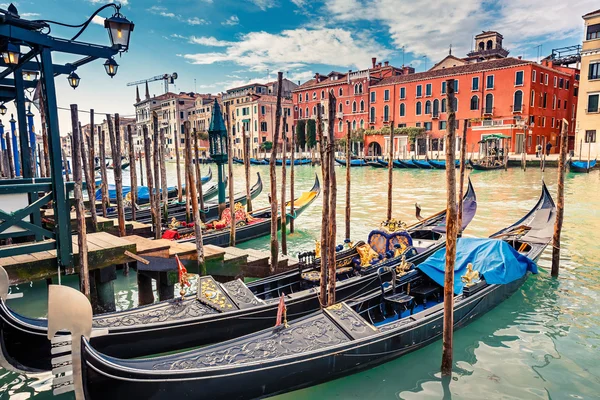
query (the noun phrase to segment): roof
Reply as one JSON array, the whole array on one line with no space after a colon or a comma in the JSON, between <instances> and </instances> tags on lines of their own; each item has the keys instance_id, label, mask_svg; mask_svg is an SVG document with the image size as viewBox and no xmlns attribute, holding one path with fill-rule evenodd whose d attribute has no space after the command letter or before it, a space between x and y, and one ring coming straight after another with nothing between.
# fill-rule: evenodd
<instances>
[{"instance_id":1,"label":"roof","mask_svg":"<svg viewBox=\"0 0 600 400\"><path fill-rule=\"evenodd\" d=\"M233 91L247 88L255 86L267 86L267 84L260 83L256 82L252 83L251 83L241 86L228 89L227 88L227 93L231 93Z\"/></svg>"},{"instance_id":2,"label":"roof","mask_svg":"<svg viewBox=\"0 0 600 400\"><path fill-rule=\"evenodd\" d=\"M477 35L476 36L476 37L481 36L494 35L498 35L502 37L502 36L499 32L495 31L481 31L483 32Z\"/></svg>"},{"instance_id":3,"label":"roof","mask_svg":"<svg viewBox=\"0 0 600 400\"><path fill-rule=\"evenodd\" d=\"M465 63L466 61L463 59L455 56L451 54L448 55L440 61L431 67L430 70L434 70L434 69L445 61L449 59L452 59L458 61L462 63L461 65Z\"/></svg>"},{"instance_id":4,"label":"roof","mask_svg":"<svg viewBox=\"0 0 600 400\"><path fill-rule=\"evenodd\" d=\"M595 14L600 14L600 9L599 8L598 10L588 13L584 15L583 16L584 19L590 17L597 15Z\"/></svg>"},{"instance_id":5,"label":"roof","mask_svg":"<svg viewBox=\"0 0 600 400\"><path fill-rule=\"evenodd\" d=\"M521 65L534 64L534 62L516 59L517 58L506 58L462 65L448 68L404 75L393 76L382 79L380 82L371 86L381 86L405 82L409 82L437 78L446 76L450 76L474 73L489 70L508 68Z\"/></svg>"}]
</instances>

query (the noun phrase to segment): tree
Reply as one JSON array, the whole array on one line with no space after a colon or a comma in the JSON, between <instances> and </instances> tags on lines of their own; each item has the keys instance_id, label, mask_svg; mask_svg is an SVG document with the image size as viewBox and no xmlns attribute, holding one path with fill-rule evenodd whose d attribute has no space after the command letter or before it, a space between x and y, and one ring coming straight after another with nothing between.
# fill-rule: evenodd
<instances>
[{"instance_id":1,"label":"tree","mask_svg":"<svg viewBox=\"0 0 600 400\"><path fill-rule=\"evenodd\" d=\"M307 144L309 148L314 148L316 145L316 124L315 120L311 119L309 119L307 123L307 133L306 144Z\"/></svg>"},{"instance_id":2,"label":"tree","mask_svg":"<svg viewBox=\"0 0 600 400\"><path fill-rule=\"evenodd\" d=\"M306 126L306 120L299 120L297 121L296 130L296 143L299 148L303 148L306 144L306 132L305 134Z\"/></svg>"},{"instance_id":3,"label":"tree","mask_svg":"<svg viewBox=\"0 0 600 400\"><path fill-rule=\"evenodd\" d=\"M261 150L266 151L270 151L272 149L273 145L274 144L270 141L264 141L260 146Z\"/></svg>"}]
</instances>

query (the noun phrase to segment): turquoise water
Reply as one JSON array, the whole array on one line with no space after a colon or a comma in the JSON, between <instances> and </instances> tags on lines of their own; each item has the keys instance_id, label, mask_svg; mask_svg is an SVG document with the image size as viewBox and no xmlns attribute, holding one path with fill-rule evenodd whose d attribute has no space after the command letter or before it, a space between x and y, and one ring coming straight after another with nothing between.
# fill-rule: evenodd
<instances>
[{"instance_id":1,"label":"turquoise water","mask_svg":"<svg viewBox=\"0 0 600 400\"><path fill-rule=\"evenodd\" d=\"M539 260L540 274L531 277L517 293L493 310L455 334L453 380L443 385L440 378L441 340L401 358L370 370L310 388L278 396L280 400L303 399L485 399L489 398L524 399L599 399L600 389L600 254L595 233L600 224L600 171L587 174L568 174L566 182L566 204L560 277L556 280L549 277L551 250L547 250ZM471 177L478 196L478 214L465 232L466 236L486 236L517 220L534 205L539 195L543 177L552 194L556 194L556 169L549 169L543 174L535 168L524 172L514 168L507 171L472 172ZM394 217L414 222L414 202L421 203L423 216L445 208L445 171L394 170ZM386 217L387 170L367 168L352 168L352 239L366 238L368 232ZM49 374L30 378L0 370L0 399L51 399ZM320 233L321 198L297 220L295 233L287 236L291 255L312 248ZM44 281L15 288L25 294L24 298L10 301L12 307L28 316L41 317L46 313L46 291ZM133 274L128 277L120 276L115 284L119 309L136 306L135 278ZM338 241L343 241L345 182L345 168L335 168L338 175ZM317 167L296 167L296 191L308 190L312 185ZM265 191L255 202L256 207L267 205L268 167L252 167L261 173L265 184ZM261 249L269 249L268 236L239 246ZM235 192L243 190L243 167L235 166ZM77 279L66 279L68 284L77 285ZM174 165L170 164L169 171L174 176Z\"/></svg>"}]
</instances>

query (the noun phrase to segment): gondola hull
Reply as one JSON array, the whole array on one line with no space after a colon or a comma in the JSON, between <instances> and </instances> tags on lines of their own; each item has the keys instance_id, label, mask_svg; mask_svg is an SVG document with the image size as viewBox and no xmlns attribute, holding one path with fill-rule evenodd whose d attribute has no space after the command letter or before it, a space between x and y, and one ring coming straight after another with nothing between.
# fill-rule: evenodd
<instances>
[{"instance_id":1,"label":"gondola hull","mask_svg":"<svg viewBox=\"0 0 600 400\"><path fill-rule=\"evenodd\" d=\"M421 169L430 169L434 168L425 160L422 160L412 159L412 163Z\"/></svg>"},{"instance_id":2,"label":"gondola hull","mask_svg":"<svg viewBox=\"0 0 600 400\"><path fill-rule=\"evenodd\" d=\"M445 160L441 161L437 160L429 160L428 158L427 162L431 165L432 168L437 169L446 169L446 162ZM455 160L455 166L456 168L460 167L460 162L459 160Z\"/></svg>"},{"instance_id":3,"label":"gondola hull","mask_svg":"<svg viewBox=\"0 0 600 400\"><path fill-rule=\"evenodd\" d=\"M405 159L407 160L398 160L398 163L403 166L401 167L412 169L418 169L419 167L411 160Z\"/></svg>"},{"instance_id":4,"label":"gondola hull","mask_svg":"<svg viewBox=\"0 0 600 400\"><path fill-rule=\"evenodd\" d=\"M575 173L587 173L596 166L596 160L592 160L588 163L587 161L576 161L570 160L569 163L569 171Z\"/></svg>"},{"instance_id":5,"label":"gondola hull","mask_svg":"<svg viewBox=\"0 0 600 400\"><path fill-rule=\"evenodd\" d=\"M350 166L353 167L363 167L368 165L368 164L365 160L361 159L352 159L350 162ZM339 164L343 166L346 166L346 160L344 159L337 159L336 157L335 161Z\"/></svg>"},{"instance_id":6,"label":"gondola hull","mask_svg":"<svg viewBox=\"0 0 600 400\"><path fill-rule=\"evenodd\" d=\"M488 166L477 163L469 159L469 163L474 170L479 170L483 171L490 170L496 170L505 169L505 166L502 164Z\"/></svg>"}]
</instances>

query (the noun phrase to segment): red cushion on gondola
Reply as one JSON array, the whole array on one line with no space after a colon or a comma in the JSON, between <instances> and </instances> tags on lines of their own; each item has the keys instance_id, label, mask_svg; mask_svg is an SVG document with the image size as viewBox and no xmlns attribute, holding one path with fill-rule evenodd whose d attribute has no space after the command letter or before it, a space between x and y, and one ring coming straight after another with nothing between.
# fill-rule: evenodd
<instances>
[{"instance_id":1,"label":"red cushion on gondola","mask_svg":"<svg viewBox=\"0 0 600 400\"><path fill-rule=\"evenodd\" d=\"M163 239L172 240L179 239L179 233L175 230L167 230L163 233L162 237Z\"/></svg>"}]
</instances>

